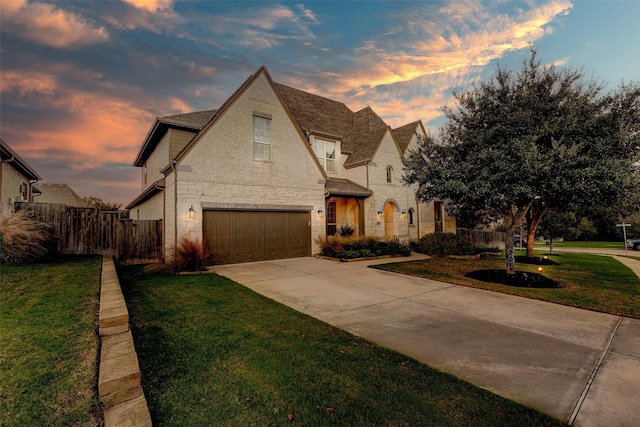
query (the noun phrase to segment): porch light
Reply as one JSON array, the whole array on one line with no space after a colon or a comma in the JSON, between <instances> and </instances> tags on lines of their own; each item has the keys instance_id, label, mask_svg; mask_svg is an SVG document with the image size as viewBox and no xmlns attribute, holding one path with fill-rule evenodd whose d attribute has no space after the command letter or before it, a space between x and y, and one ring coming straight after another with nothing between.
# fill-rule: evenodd
<instances>
[{"instance_id":1,"label":"porch light","mask_svg":"<svg viewBox=\"0 0 640 427\"><path fill-rule=\"evenodd\" d=\"M379 210L377 213L378 216L382 216L383 215L383 211Z\"/></svg>"},{"instance_id":2,"label":"porch light","mask_svg":"<svg viewBox=\"0 0 640 427\"><path fill-rule=\"evenodd\" d=\"M401 213L402 216L405 217L406 217L407 213L406 209L405 211L404 209Z\"/></svg>"},{"instance_id":3,"label":"porch light","mask_svg":"<svg viewBox=\"0 0 640 427\"><path fill-rule=\"evenodd\" d=\"M196 211L194 209L192 204L188 212L188 217L191 219L195 219L196 217Z\"/></svg>"},{"instance_id":4,"label":"porch light","mask_svg":"<svg viewBox=\"0 0 640 427\"><path fill-rule=\"evenodd\" d=\"M318 209L317 214L319 218L323 218L324 217L324 213L322 209Z\"/></svg>"}]
</instances>

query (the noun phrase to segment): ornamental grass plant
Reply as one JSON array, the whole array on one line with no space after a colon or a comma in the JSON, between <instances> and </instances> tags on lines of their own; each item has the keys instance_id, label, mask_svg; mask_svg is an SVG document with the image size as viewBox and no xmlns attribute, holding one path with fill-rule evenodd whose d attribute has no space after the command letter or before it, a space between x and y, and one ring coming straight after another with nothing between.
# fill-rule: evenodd
<instances>
[{"instance_id":1,"label":"ornamental grass plant","mask_svg":"<svg viewBox=\"0 0 640 427\"><path fill-rule=\"evenodd\" d=\"M7 214L0 214L0 264L26 264L41 259L54 250L54 238L51 233L49 225L29 218L28 211L20 211Z\"/></svg>"}]
</instances>

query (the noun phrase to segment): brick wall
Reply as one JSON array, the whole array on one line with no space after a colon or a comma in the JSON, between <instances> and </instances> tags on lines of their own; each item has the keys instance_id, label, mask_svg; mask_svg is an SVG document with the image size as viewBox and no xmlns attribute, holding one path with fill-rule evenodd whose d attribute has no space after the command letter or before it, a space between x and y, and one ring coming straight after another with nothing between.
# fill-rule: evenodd
<instances>
[{"instance_id":1,"label":"brick wall","mask_svg":"<svg viewBox=\"0 0 640 427\"><path fill-rule=\"evenodd\" d=\"M202 217L201 203L229 203L284 206L299 205L312 207L311 223L312 241L319 235L325 235L324 219L317 216L317 209L324 209L324 179L306 142L300 135L264 76L260 76L230 107L228 111L204 133L180 161L178 174L177 231L179 236L190 236L198 240L202 239ZM271 128L270 161L253 161L253 119L254 111L271 117ZM188 217L188 211L192 205L197 212L195 220ZM167 198L167 207L173 202ZM313 247L313 253L317 252L319 248Z\"/></svg>"},{"instance_id":2,"label":"brick wall","mask_svg":"<svg viewBox=\"0 0 640 427\"><path fill-rule=\"evenodd\" d=\"M0 212L5 213L5 214L11 211L11 207L9 203L10 198L16 201L22 201L21 197L20 188L22 184L29 185L29 180L10 165L2 162L1 181Z\"/></svg>"}]
</instances>

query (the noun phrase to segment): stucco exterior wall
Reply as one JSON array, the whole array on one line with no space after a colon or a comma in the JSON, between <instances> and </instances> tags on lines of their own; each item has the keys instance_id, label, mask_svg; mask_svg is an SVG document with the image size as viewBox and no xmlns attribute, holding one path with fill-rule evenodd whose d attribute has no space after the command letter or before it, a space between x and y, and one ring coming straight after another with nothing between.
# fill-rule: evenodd
<instances>
[{"instance_id":1,"label":"stucco exterior wall","mask_svg":"<svg viewBox=\"0 0 640 427\"><path fill-rule=\"evenodd\" d=\"M30 191L30 186L28 178L21 174L8 163L2 163L1 178L1 186L0 211L3 213L11 212L12 208L9 203L9 199L13 199L15 201L21 201L20 185L26 184Z\"/></svg>"},{"instance_id":2,"label":"stucco exterior wall","mask_svg":"<svg viewBox=\"0 0 640 427\"><path fill-rule=\"evenodd\" d=\"M317 211L324 208L324 178L306 141L302 138L273 91L265 76L261 74L212 126L202 134L194 145L179 159L178 170L177 231L179 236L190 236L198 241L202 241L202 204L220 203L264 205L293 206L309 206L311 213L312 252L318 252L315 242L316 237L325 235L324 218L318 218ZM271 117L270 134L270 161L253 161L253 116L255 112ZM196 212L196 219L188 219L188 211L192 204ZM167 196L167 206L173 203ZM171 191L167 182L167 194Z\"/></svg>"},{"instance_id":3,"label":"stucco exterior wall","mask_svg":"<svg viewBox=\"0 0 640 427\"><path fill-rule=\"evenodd\" d=\"M144 202L137 206L134 211L135 215L131 215L136 219L141 220L156 220L164 218L164 192L160 192Z\"/></svg>"}]
</instances>

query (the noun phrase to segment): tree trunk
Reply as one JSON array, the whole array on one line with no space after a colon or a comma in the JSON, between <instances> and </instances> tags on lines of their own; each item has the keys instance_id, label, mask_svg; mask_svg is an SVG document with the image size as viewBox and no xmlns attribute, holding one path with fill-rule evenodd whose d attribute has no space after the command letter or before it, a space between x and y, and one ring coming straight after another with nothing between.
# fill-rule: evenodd
<instances>
[{"instance_id":1,"label":"tree trunk","mask_svg":"<svg viewBox=\"0 0 640 427\"><path fill-rule=\"evenodd\" d=\"M513 226L507 228L505 235L505 258L506 274L515 274L515 260L513 242L514 231Z\"/></svg>"},{"instance_id":2,"label":"tree trunk","mask_svg":"<svg viewBox=\"0 0 640 427\"><path fill-rule=\"evenodd\" d=\"M553 255L553 238L550 238L550 242L549 243L550 249L549 254L552 255Z\"/></svg>"},{"instance_id":3,"label":"tree trunk","mask_svg":"<svg viewBox=\"0 0 640 427\"><path fill-rule=\"evenodd\" d=\"M530 214L527 220L527 257L533 257L535 236L537 228L544 216L550 209L545 204L539 203L532 206L529 212Z\"/></svg>"},{"instance_id":4,"label":"tree trunk","mask_svg":"<svg viewBox=\"0 0 640 427\"><path fill-rule=\"evenodd\" d=\"M531 227L530 227L528 223L527 232L527 249L526 253L527 257L533 257L534 245L535 237L537 226L538 225L540 221L537 221L537 223Z\"/></svg>"}]
</instances>

